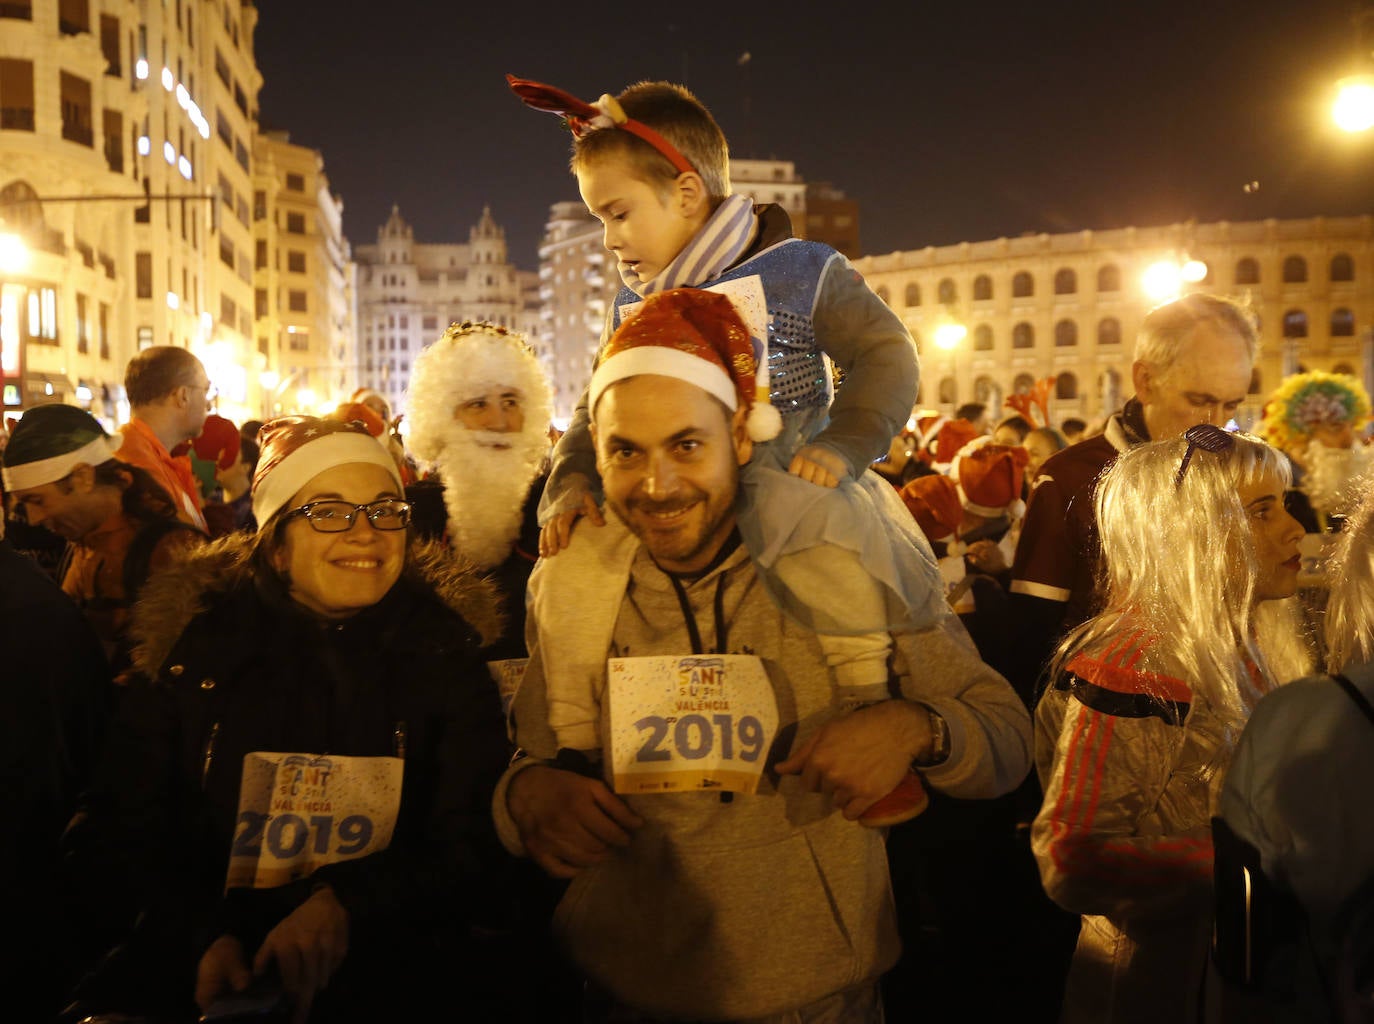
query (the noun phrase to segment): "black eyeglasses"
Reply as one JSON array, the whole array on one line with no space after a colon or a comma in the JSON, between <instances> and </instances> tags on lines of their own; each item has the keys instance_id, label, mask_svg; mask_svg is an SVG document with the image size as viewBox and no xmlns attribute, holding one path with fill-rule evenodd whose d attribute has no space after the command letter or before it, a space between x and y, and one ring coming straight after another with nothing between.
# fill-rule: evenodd
<instances>
[{"instance_id":1,"label":"black eyeglasses","mask_svg":"<svg viewBox=\"0 0 1374 1024\"><path fill-rule=\"evenodd\" d=\"M1199 424L1187 429L1182 436L1188 444L1175 479L1176 488L1181 487L1185 472L1196 449L1200 449L1216 454L1231 451L1235 446L1235 440L1232 434L1213 424Z\"/></svg>"},{"instance_id":2,"label":"black eyeglasses","mask_svg":"<svg viewBox=\"0 0 1374 1024\"><path fill-rule=\"evenodd\" d=\"M351 529L359 512L363 513L375 529L389 531L406 529L411 523L412 506L409 502L394 498L388 498L364 504L355 504L340 500L324 500L308 503L285 513L286 517L303 516L317 532L332 533L345 532Z\"/></svg>"}]
</instances>

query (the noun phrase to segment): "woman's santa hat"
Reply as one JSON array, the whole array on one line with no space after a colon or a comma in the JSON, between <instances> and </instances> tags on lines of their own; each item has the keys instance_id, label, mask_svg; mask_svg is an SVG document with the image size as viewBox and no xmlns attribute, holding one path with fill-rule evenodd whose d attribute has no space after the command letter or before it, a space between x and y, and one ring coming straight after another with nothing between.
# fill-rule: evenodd
<instances>
[{"instance_id":1,"label":"woman's santa hat","mask_svg":"<svg viewBox=\"0 0 1374 1024\"><path fill-rule=\"evenodd\" d=\"M404 491L398 465L387 448L360 423L353 421L345 422L308 416L287 416L268 421L259 431L260 455L251 488L254 517L261 528L318 474L334 467L352 463L374 464L385 468L394 479L399 493Z\"/></svg>"},{"instance_id":2,"label":"woman's santa hat","mask_svg":"<svg viewBox=\"0 0 1374 1024\"><path fill-rule=\"evenodd\" d=\"M750 439L758 443L774 439L781 430L781 415L770 402L765 360L758 359L754 340L727 295L705 289L679 288L649 296L635 314L623 322L608 341L594 371L589 388L589 408L594 419L598 399L610 385L627 378L647 374L674 377L697 385L721 401L732 413L742 406L747 410L746 425Z\"/></svg>"}]
</instances>

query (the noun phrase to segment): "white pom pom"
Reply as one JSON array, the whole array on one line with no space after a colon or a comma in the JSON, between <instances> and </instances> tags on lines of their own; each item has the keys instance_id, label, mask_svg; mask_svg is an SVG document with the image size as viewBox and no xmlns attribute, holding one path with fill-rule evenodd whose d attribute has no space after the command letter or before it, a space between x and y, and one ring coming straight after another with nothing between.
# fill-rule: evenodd
<instances>
[{"instance_id":1,"label":"white pom pom","mask_svg":"<svg viewBox=\"0 0 1374 1024\"><path fill-rule=\"evenodd\" d=\"M756 401L752 406L747 416L746 424L749 437L753 442L763 442L771 440L778 436L782 427L782 419L778 410L770 403Z\"/></svg>"},{"instance_id":2,"label":"white pom pom","mask_svg":"<svg viewBox=\"0 0 1374 1024\"><path fill-rule=\"evenodd\" d=\"M1007 507L1007 512L1010 517L1015 520L1019 520L1024 517L1026 510L1026 504L1022 499L1018 498Z\"/></svg>"},{"instance_id":3,"label":"white pom pom","mask_svg":"<svg viewBox=\"0 0 1374 1024\"><path fill-rule=\"evenodd\" d=\"M957 539L949 542L946 546L946 557L962 557L967 551L967 545L963 542Z\"/></svg>"}]
</instances>

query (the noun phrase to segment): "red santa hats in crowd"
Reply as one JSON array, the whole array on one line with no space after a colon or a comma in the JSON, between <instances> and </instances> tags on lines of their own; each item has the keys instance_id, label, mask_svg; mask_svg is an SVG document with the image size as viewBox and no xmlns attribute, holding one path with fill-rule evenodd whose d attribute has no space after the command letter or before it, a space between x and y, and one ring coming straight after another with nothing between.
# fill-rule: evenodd
<instances>
[{"instance_id":1,"label":"red santa hats in crowd","mask_svg":"<svg viewBox=\"0 0 1374 1024\"><path fill-rule=\"evenodd\" d=\"M653 374L681 379L702 387L733 411L742 406L748 410L746 424L750 438L758 443L773 439L781 429L781 415L770 403L765 368L756 357L751 335L728 296L704 289L681 288L650 295L635 314L623 322L608 341L594 371L589 388L589 408L594 416L598 399L611 384L633 376Z\"/></svg>"},{"instance_id":2,"label":"red santa hats in crowd","mask_svg":"<svg viewBox=\"0 0 1374 1024\"><path fill-rule=\"evenodd\" d=\"M195 450L197 458L204 462L215 462L218 470L228 470L235 462L239 453L242 440L240 429L231 420L215 414L211 414L206 417L201 434L190 442L189 447ZM179 454L174 448L172 454Z\"/></svg>"},{"instance_id":3,"label":"red santa hats in crowd","mask_svg":"<svg viewBox=\"0 0 1374 1024\"><path fill-rule=\"evenodd\" d=\"M340 404L328 415L329 419L342 422L359 422L374 438L380 438L387 432L387 425L384 419L371 407L358 400Z\"/></svg>"},{"instance_id":4,"label":"red santa hats in crowd","mask_svg":"<svg viewBox=\"0 0 1374 1024\"><path fill-rule=\"evenodd\" d=\"M252 500L254 516L261 527L316 475L337 466L352 463L374 464L385 468L395 480L398 490L404 489L399 467L388 449L359 422L325 419L309 416L287 416L268 421L259 431L260 456L252 484Z\"/></svg>"},{"instance_id":5,"label":"red santa hats in crowd","mask_svg":"<svg viewBox=\"0 0 1374 1024\"><path fill-rule=\"evenodd\" d=\"M981 436L963 447L952 460L949 474L958 483L964 508L975 514L991 518L1006 514L1018 519L1024 515L1025 505L1021 498L1025 468L1029 459L1028 450L1018 445L995 444L986 436Z\"/></svg>"},{"instance_id":6,"label":"red santa hats in crowd","mask_svg":"<svg viewBox=\"0 0 1374 1024\"><path fill-rule=\"evenodd\" d=\"M943 466L949 465L960 450L981 436L974 424L963 418L949 419L940 425L936 433L933 460L936 465Z\"/></svg>"},{"instance_id":7,"label":"red santa hats in crowd","mask_svg":"<svg viewBox=\"0 0 1374 1024\"><path fill-rule=\"evenodd\" d=\"M984 434L965 446L953 458L949 475L929 474L912 480L901 489L901 497L929 540L938 542L952 537L948 553L959 554L964 549L957 542L965 511L992 519L1005 514L1019 519L1024 513L1024 503L1020 497L1028 453L1023 447L995 444Z\"/></svg>"}]
</instances>

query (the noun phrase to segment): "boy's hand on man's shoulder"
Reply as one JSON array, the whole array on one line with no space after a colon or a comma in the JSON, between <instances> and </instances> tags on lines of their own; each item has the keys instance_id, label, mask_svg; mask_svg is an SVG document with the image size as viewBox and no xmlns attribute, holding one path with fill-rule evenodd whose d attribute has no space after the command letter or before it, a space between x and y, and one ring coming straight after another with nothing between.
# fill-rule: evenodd
<instances>
[{"instance_id":1,"label":"boy's hand on man's shoulder","mask_svg":"<svg viewBox=\"0 0 1374 1024\"><path fill-rule=\"evenodd\" d=\"M581 508L569 510L559 514L547 522L541 530L539 548L540 557L551 557L568 546L573 526L578 518L584 516L595 526L605 526L605 518L593 495L588 493L583 496Z\"/></svg>"},{"instance_id":2,"label":"boy's hand on man's shoulder","mask_svg":"<svg viewBox=\"0 0 1374 1024\"><path fill-rule=\"evenodd\" d=\"M812 444L802 447L794 456L789 466L789 473L821 486L833 488L849 475L849 467L844 458L824 446Z\"/></svg>"}]
</instances>

